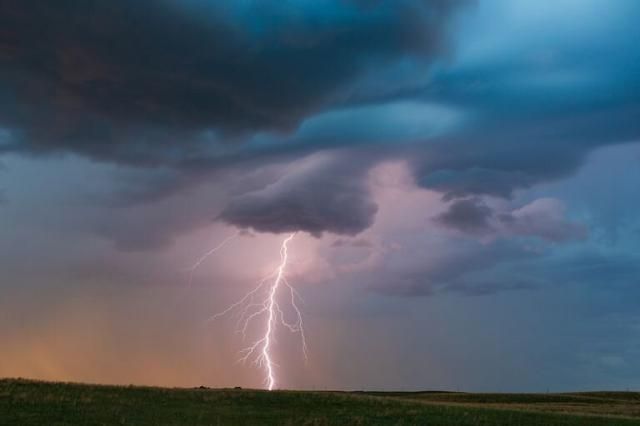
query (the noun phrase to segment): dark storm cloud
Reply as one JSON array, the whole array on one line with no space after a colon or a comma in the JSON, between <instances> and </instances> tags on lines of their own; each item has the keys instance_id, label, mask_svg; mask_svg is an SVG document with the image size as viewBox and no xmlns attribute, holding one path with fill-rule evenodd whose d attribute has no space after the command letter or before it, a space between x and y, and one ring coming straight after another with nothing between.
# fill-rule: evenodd
<instances>
[{"instance_id":1,"label":"dark storm cloud","mask_svg":"<svg viewBox=\"0 0 640 426\"><path fill-rule=\"evenodd\" d=\"M342 93L363 71L409 56L428 60L443 49L443 29L452 10L461 2L456 0L346 1L329 1L320 6L300 4L294 14L283 2L269 1L250 3L185 1L59 1L53 2L1 0L0 5L0 124L10 130L13 139L2 150L50 151L69 150L100 159L151 164L206 157L213 142L233 140L244 133L261 129L289 130L311 112L338 100ZM206 131L213 129L218 133L214 139Z\"/></svg>"},{"instance_id":2,"label":"dark storm cloud","mask_svg":"<svg viewBox=\"0 0 640 426\"><path fill-rule=\"evenodd\" d=\"M587 228L582 224L572 222L566 218L564 203L559 200L550 198L540 198L516 209L494 208L490 207L480 198L454 200L447 210L433 218L435 223L450 229L466 234L495 237L512 237L516 236L529 237L536 237L546 241L555 242L565 242L583 240L587 237Z\"/></svg>"},{"instance_id":3,"label":"dark storm cloud","mask_svg":"<svg viewBox=\"0 0 640 426\"><path fill-rule=\"evenodd\" d=\"M235 198L229 203L220 216L222 221L244 228L251 228L257 231L279 233L284 232L305 231L318 237L325 231L341 234L355 235L368 228L373 222L377 209L369 190L366 178L370 163L360 158L353 158L343 153L325 153L311 156L293 164L289 173L277 181L259 190L249 192Z\"/></svg>"},{"instance_id":4,"label":"dark storm cloud","mask_svg":"<svg viewBox=\"0 0 640 426\"><path fill-rule=\"evenodd\" d=\"M609 144L632 141L640 137L640 108L636 103L619 107L583 112L569 110L563 115L548 117L518 118L506 123L494 124L489 123L485 126L437 139L416 148L410 160L413 166L419 184L427 188L442 192L445 200L476 195L489 195L510 198L514 190L528 188L535 184L569 176L582 165L588 153L595 148Z\"/></svg>"},{"instance_id":5,"label":"dark storm cloud","mask_svg":"<svg viewBox=\"0 0 640 426\"><path fill-rule=\"evenodd\" d=\"M490 219L493 215L493 211L481 201L476 199L465 199L454 202L447 211L435 217L434 220L438 223L444 226L465 232L474 233L482 233L487 232L491 229Z\"/></svg>"},{"instance_id":6,"label":"dark storm cloud","mask_svg":"<svg viewBox=\"0 0 640 426\"><path fill-rule=\"evenodd\" d=\"M620 0L613 8L602 2L573 3L560 1L553 10L533 3L512 5L508 2L496 2L500 7L485 5L487 14L479 24L481 29L462 37L454 66L439 67L427 84L400 94L449 104L478 113L477 121L462 132L442 138L436 146L426 147L422 159L415 159L417 179L421 185L444 193L447 199L483 194L510 198L514 191L570 175L580 166L588 153L598 146L640 139L640 52L633 44L640 34L636 21L640 16L638 1ZM571 19L577 14L582 14L583 20Z\"/></svg>"},{"instance_id":7,"label":"dark storm cloud","mask_svg":"<svg viewBox=\"0 0 640 426\"><path fill-rule=\"evenodd\" d=\"M248 163L262 170L285 157L292 161L326 146L351 144L351 140L336 142L323 137L301 141L290 136L301 121L338 103L346 106L359 78L408 58L426 65L446 50L445 32L450 16L465 0L341 1L290 4L269 0L260 2L150 1L83 1L62 0L52 3L0 0L0 152L36 153L73 152L98 160L145 167L140 173L130 172L115 182L115 194L99 201L117 208L157 202L204 181L226 179L215 170L231 167L246 171ZM321 175L336 172L335 166L311 175L281 178L272 189L248 193L233 182L224 183L238 195L219 217L232 224L264 231L306 230L316 235L325 231L354 234L370 226L376 209L364 184L365 166L351 172L344 166L334 177ZM109 234L128 247L148 247L167 240L158 229L121 232L116 220L101 224L99 234ZM270 137L270 144L254 143L259 138Z\"/></svg>"},{"instance_id":8,"label":"dark storm cloud","mask_svg":"<svg viewBox=\"0 0 640 426\"><path fill-rule=\"evenodd\" d=\"M209 2L198 0L49 2L0 0L0 152L17 151L29 153L74 152L96 159L156 168L147 175L119 184L112 205L155 202L207 180L218 181L235 196L219 218L237 226L275 232L302 228L317 235L324 231L354 234L370 225L375 209L365 182L366 168L386 159L405 159L410 163L418 185L442 193L445 200L476 198L486 195L509 198L515 190L571 175L594 148L640 137L638 62L632 44L604 31L598 45L578 31L572 43L550 43L564 35L542 25L536 32L491 38L487 46L465 49L501 25L486 22L476 33L458 25L459 49L450 53L446 36L453 12L468 2L456 0L329 0L321 2ZM260 171L275 162L296 161L327 149L375 146L387 153L352 170L327 164L313 173L270 176L264 186L245 190L215 171L223 168L247 171L249 163ZM615 27L633 36L637 31L631 19ZM470 226L480 233L485 224L477 207L474 221ZM513 227L512 234L526 231Z\"/></svg>"}]
</instances>

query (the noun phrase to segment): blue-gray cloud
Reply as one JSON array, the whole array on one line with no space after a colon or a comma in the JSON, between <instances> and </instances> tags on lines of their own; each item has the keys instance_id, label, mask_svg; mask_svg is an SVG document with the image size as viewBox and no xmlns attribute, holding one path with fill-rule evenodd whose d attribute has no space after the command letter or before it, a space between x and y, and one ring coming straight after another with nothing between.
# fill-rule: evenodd
<instances>
[{"instance_id":1,"label":"blue-gray cloud","mask_svg":"<svg viewBox=\"0 0 640 426\"><path fill-rule=\"evenodd\" d=\"M480 198L469 198L452 201L447 211L433 217L436 223L450 229L468 234L494 238L513 237L534 237L551 242L562 242L584 240L587 236L587 229L585 225L568 220L565 216L565 204L558 199L546 198L537 199L523 206L512 209L499 209L491 207Z\"/></svg>"},{"instance_id":2,"label":"blue-gray cloud","mask_svg":"<svg viewBox=\"0 0 640 426\"><path fill-rule=\"evenodd\" d=\"M216 130L227 142L252 131L270 129L285 131L294 128L304 117L343 98L357 78L371 67L382 67L408 56L427 63L443 50L448 15L462 2L453 0L349 1L329 1L316 5L305 3L286 6L280 2L201 2L147 1L79 2L65 0L49 4L28 0L21 2L0 1L0 18L3 66L0 75L0 125L10 130L14 140L3 150L51 151L70 150L100 159L148 164L170 163L206 157L212 141L206 131Z\"/></svg>"},{"instance_id":3,"label":"blue-gray cloud","mask_svg":"<svg viewBox=\"0 0 640 426\"><path fill-rule=\"evenodd\" d=\"M638 54L632 42L639 33L633 17L640 16L637 3L624 0L599 12L605 4L596 0L578 8L571 2L561 1L553 8L494 0L468 7L468 1L441 0L286 2L110 2L59 2L48 4L30 1L0 3L4 68L0 72L0 150L34 153L75 152L95 159L164 169L123 189L119 203L155 200L210 179L222 179L219 169L261 167L277 162L296 161L320 151L340 149L352 158L375 147L376 155L360 162L372 166L388 159L408 160L419 186L442 193L445 200L490 196L511 198L515 191L572 175L594 148L640 138L640 79ZM339 172L340 179L278 177L283 190L237 191L220 218L240 226L274 231L298 228L318 234L325 230L352 233L365 229L372 221L368 188L362 183L367 167L359 165L354 172ZM325 194L324 203L306 203L309 193ZM278 221L252 213L278 210ZM573 22L568 18L579 11L582 21ZM355 212L351 223L339 213ZM325 208L340 199L344 208ZM329 166L315 175L334 173Z\"/></svg>"},{"instance_id":4,"label":"blue-gray cloud","mask_svg":"<svg viewBox=\"0 0 640 426\"><path fill-rule=\"evenodd\" d=\"M372 225L377 209L369 190L366 176L371 163L339 152L329 154L315 155L293 164L292 170L279 180L261 189L239 195L229 203L220 216L220 220L244 228L251 228L257 231L274 233L304 231L319 237L325 231L341 234L354 235L363 231Z\"/></svg>"}]
</instances>

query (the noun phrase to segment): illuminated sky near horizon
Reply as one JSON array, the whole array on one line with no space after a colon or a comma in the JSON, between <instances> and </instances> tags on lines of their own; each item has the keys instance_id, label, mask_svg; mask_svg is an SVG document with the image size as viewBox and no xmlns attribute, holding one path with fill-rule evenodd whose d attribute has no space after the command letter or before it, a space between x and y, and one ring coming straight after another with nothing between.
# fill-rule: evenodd
<instances>
[{"instance_id":1,"label":"illuminated sky near horizon","mask_svg":"<svg viewBox=\"0 0 640 426\"><path fill-rule=\"evenodd\" d=\"M295 338L282 334L277 348L282 386L295 388L516 390L621 389L640 387L640 73L640 4L634 0L420 0L72 1L0 1L0 376L177 386L261 386L261 372L234 363L240 343L230 322L206 322L208 317L234 301L279 263L278 250L285 233L300 231L291 245L289 279L303 297L310 361L303 365ZM201 254L239 230L244 232L199 267L190 284L188 268Z\"/></svg>"}]
</instances>

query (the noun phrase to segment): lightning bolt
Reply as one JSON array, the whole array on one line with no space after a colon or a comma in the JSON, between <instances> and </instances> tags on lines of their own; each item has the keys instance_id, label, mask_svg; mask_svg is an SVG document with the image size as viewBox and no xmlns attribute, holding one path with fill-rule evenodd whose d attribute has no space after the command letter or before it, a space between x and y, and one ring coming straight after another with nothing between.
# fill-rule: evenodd
<instances>
[{"instance_id":1,"label":"lightning bolt","mask_svg":"<svg viewBox=\"0 0 640 426\"><path fill-rule=\"evenodd\" d=\"M237 231L236 233L226 238L220 243L206 252L199 258L197 260L192 266L188 268L189 276L189 285L191 285L193 280L193 276L196 270L202 263L219 250L225 246L232 240L239 236L241 234Z\"/></svg>"},{"instance_id":2,"label":"lightning bolt","mask_svg":"<svg viewBox=\"0 0 640 426\"><path fill-rule=\"evenodd\" d=\"M264 382L268 390L272 390L277 386L276 369L277 365L274 361L272 351L276 332L279 325L283 326L293 333L299 334L303 356L307 361L307 346L301 310L298 305L298 301L302 301L301 297L286 279L286 270L289 259L289 244L296 234L294 232L285 238L280 247L280 262L277 268L269 275L258 282L257 286L224 310L210 317L210 321L232 314L237 315L236 331L246 338L248 329L253 322L264 318L263 334L249 346L241 350L239 362L245 363L250 361L255 365L263 369L265 376ZM278 299L283 289L288 290L289 296L287 302L295 318L293 324L287 321ZM194 265L194 269L201 265L202 261L219 249L230 239L239 234L235 234L202 256Z\"/></svg>"}]
</instances>

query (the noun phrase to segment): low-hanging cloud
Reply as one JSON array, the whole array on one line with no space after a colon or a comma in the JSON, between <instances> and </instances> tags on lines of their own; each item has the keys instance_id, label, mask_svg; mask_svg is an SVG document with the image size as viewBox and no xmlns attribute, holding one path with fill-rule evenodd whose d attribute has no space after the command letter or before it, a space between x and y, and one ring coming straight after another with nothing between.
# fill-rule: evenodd
<instances>
[{"instance_id":1,"label":"low-hanging cloud","mask_svg":"<svg viewBox=\"0 0 640 426\"><path fill-rule=\"evenodd\" d=\"M277 181L259 190L242 194L230 202L219 217L222 221L243 228L250 228L257 231L274 233L304 231L319 237L325 231L340 234L355 235L367 229L373 222L377 208L368 187L367 174L370 164L366 161L346 155L331 153L321 153L292 164L290 172Z\"/></svg>"},{"instance_id":2,"label":"low-hanging cloud","mask_svg":"<svg viewBox=\"0 0 640 426\"><path fill-rule=\"evenodd\" d=\"M434 217L434 222L444 227L466 234L495 238L520 236L525 237L534 237L551 242L565 242L583 240L588 236L587 228L582 224L571 221L566 218L566 208L563 202L557 199L549 198L540 198L516 209L500 208L493 208L480 198L454 200L446 211Z\"/></svg>"},{"instance_id":3,"label":"low-hanging cloud","mask_svg":"<svg viewBox=\"0 0 640 426\"><path fill-rule=\"evenodd\" d=\"M469 233L485 233L491 231L491 225L490 221L493 215L493 211L485 204L475 199L463 199L452 203L448 210L440 214L434 218L436 222L446 227Z\"/></svg>"}]
</instances>

